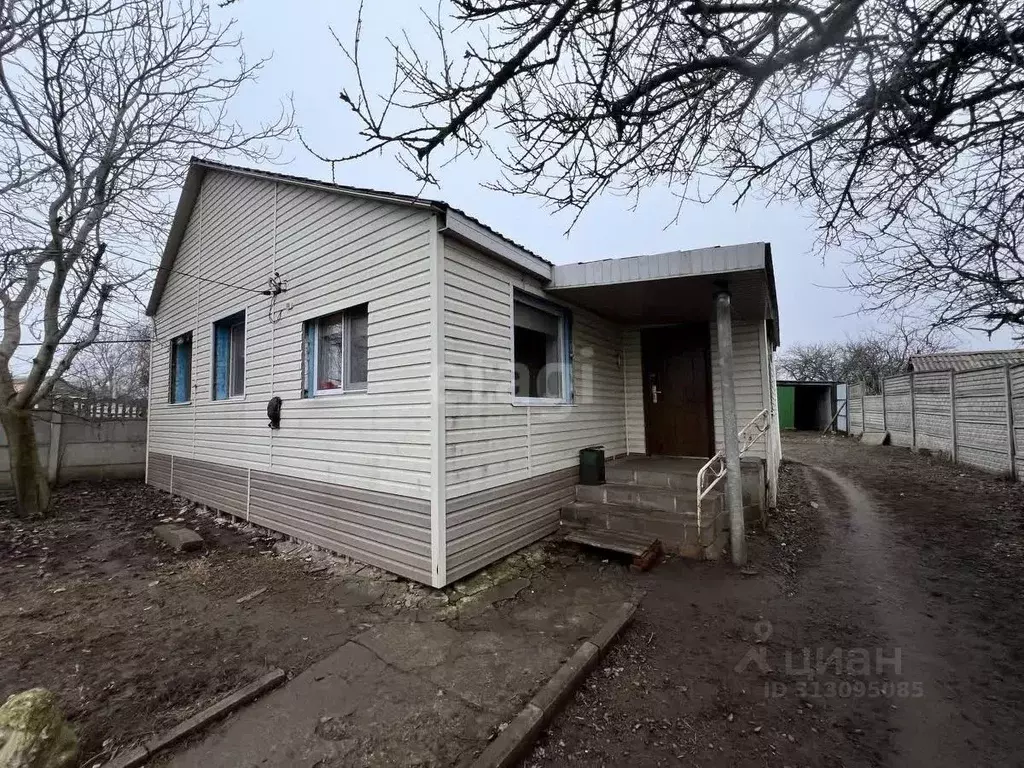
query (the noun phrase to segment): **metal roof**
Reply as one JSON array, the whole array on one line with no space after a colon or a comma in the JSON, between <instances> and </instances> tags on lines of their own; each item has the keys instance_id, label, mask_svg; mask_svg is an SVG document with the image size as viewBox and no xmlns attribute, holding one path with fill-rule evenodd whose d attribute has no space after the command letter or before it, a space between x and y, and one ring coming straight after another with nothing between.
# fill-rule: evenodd
<instances>
[{"instance_id":1,"label":"metal roof","mask_svg":"<svg viewBox=\"0 0 1024 768\"><path fill-rule=\"evenodd\" d=\"M956 371L964 371L1010 364L1012 365L1024 363L1024 349L1008 349L1004 350L972 351L958 351L911 355L906 370L918 372L943 371L951 370Z\"/></svg>"},{"instance_id":2,"label":"metal roof","mask_svg":"<svg viewBox=\"0 0 1024 768\"><path fill-rule=\"evenodd\" d=\"M674 277L685 277L765 269L767 244L763 242L711 247L698 249L558 265L554 266L552 288L556 289L635 282Z\"/></svg>"},{"instance_id":3,"label":"metal roof","mask_svg":"<svg viewBox=\"0 0 1024 768\"><path fill-rule=\"evenodd\" d=\"M733 309L739 316L770 320L772 344L779 345L777 298L770 244L766 242L749 243L581 262L553 266L551 283L546 289L596 313L622 323L659 323L684 322L708 317L713 313L712 300L718 284L727 282L733 297Z\"/></svg>"},{"instance_id":4,"label":"metal roof","mask_svg":"<svg viewBox=\"0 0 1024 768\"><path fill-rule=\"evenodd\" d=\"M252 177L433 211L443 216L440 229L447 235L468 242L491 256L538 278L552 291L648 283L674 277L706 279L731 274L738 287L744 274L759 274L766 287L773 344L779 345L778 308L770 243L761 242L578 263L557 266L457 208L439 200L323 181L281 173L233 165L192 157L146 310L147 316L155 315L165 289L206 173L212 171Z\"/></svg>"}]
</instances>

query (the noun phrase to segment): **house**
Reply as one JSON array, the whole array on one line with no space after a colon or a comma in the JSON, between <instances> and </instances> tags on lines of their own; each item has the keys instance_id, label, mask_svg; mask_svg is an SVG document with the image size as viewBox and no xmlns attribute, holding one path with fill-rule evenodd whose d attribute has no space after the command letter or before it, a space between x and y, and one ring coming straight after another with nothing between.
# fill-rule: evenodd
<instances>
[{"instance_id":1,"label":"house","mask_svg":"<svg viewBox=\"0 0 1024 768\"><path fill-rule=\"evenodd\" d=\"M1006 349L999 350L944 352L910 355L906 368L907 372L961 371L974 370L1003 365L1015 365L1024 363L1024 349Z\"/></svg>"},{"instance_id":2,"label":"house","mask_svg":"<svg viewBox=\"0 0 1024 768\"><path fill-rule=\"evenodd\" d=\"M779 455L772 356L779 338L770 246L763 243L556 266L443 202L192 160L147 310L155 319L147 482L222 511L436 587L450 583L556 530L560 522L602 524L669 525L669 534L697 531L689 544L707 553L723 534L723 487L738 488L737 474L708 489L724 473L724 424L744 430L729 461L744 451L745 505L771 505ZM609 485L599 492L632 494L632 506L576 490L580 449L597 445L606 451ZM722 357L733 361L734 376L721 376L717 340L732 333ZM660 514L624 520L612 513L645 508ZM271 398L280 398L280 423L274 428L267 412ZM646 465L646 456L699 457ZM701 477L702 506L697 510L697 473L708 463ZM736 408L722 408L732 393Z\"/></svg>"},{"instance_id":3,"label":"house","mask_svg":"<svg viewBox=\"0 0 1024 768\"><path fill-rule=\"evenodd\" d=\"M88 396L85 390L66 381L62 378L56 381L49 394L49 399L58 399L73 400L86 399ZM13 381L14 389L17 393L24 387L28 377L15 377Z\"/></svg>"}]
</instances>

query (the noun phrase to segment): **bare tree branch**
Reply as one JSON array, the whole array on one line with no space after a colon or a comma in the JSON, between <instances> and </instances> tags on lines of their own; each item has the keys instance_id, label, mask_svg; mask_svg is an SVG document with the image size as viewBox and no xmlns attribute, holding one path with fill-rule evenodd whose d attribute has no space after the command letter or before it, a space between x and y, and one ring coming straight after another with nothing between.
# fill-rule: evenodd
<instances>
[{"instance_id":1,"label":"bare tree branch","mask_svg":"<svg viewBox=\"0 0 1024 768\"><path fill-rule=\"evenodd\" d=\"M109 324L108 313L117 302L131 299L150 277L134 259L156 251L190 155L234 152L255 159L268 157L272 141L290 132L291 118L286 110L276 120L251 129L227 118L224 105L261 70L264 61L247 62L230 27L214 26L205 3L177 0L0 0L0 305L4 321L0 338L0 417L22 462L15 485L23 511L43 511L47 494L31 451L19 452L25 414L42 401ZM15 387L12 363L27 330L40 342L25 377Z\"/></svg>"},{"instance_id":2,"label":"bare tree branch","mask_svg":"<svg viewBox=\"0 0 1024 768\"><path fill-rule=\"evenodd\" d=\"M447 0L448 18L430 22L434 52L412 35L393 45L395 68L389 92L370 99L372 76L359 59L361 23L346 53L353 85L340 96L358 119L367 145L335 162L390 148L423 182L435 180L430 168L465 153L494 152L503 170L491 188L538 197L560 209L580 211L606 190L631 193L653 183L667 184L682 200L701 201L725 192L741 199L752 194L803 200L818 212L823 248L855 242L863 272L852 281L882 307L899 301L899 275L937 269L931 250L912 246L914 226L925 225L931 235L964 239L949 244L957 285L947 284L939 274L925 276L940 288L929 300L937 305L962 288L965 312L944 312L942 324L977 324L989 331L1008 326L1024 337L1018 267L1004 245L1021 237L1001 235L1000 269L963 264L966 253L988 254L972 227L990 234L995 221L969 205L988 206L983 193L968 201L958 190L979 185L1010 207L1019 189L1024 160L1024 8L1023 0L760 0ZM892 250L903 253L902 272L886 269ZM1002 215L1000 232L1012 223Z\"/></svg>"},{"instance_id":3,"label":"bare tree branch","mask_svg":"<svg viewBox=\"0 0 1024 768\"><path fill-rule=\"evenodd\" d=\"M953 338L948 334L927 328L914 328L901 319L891 328L836 342L796 345L782 350L777 360L780 376L799 381L865 382L871 392L879 392L882 379L904 372L911 355L941 351L953 347Z\"/></svg>"}]
</instances>

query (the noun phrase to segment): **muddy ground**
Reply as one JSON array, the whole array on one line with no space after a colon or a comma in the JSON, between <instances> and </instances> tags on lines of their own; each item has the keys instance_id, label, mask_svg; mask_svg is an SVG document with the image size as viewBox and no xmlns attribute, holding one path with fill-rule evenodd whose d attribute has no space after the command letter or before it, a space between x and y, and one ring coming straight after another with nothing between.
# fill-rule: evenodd
<instances>
[{"instance_id":1,"label":"muddy ground","mask_svg":"<svg viewBox=\"0 0 1024 768\"><path fill-rule=\"evenodd\" d=\"M66 715L79 732L81 766L95 766L119 749L169 728L276 666L295 676L355 637L410 621L449 621L456 629L502 632L509 614L533 605L560 605L570 584L582 585L579 594L628 588L626 570L611 568L597 557L547 543L529 550L529 587L485 613L473 601L488 593L466 595L453 588L441 593L356 563L299 547L214 515L137 482L78 484L58 490L55 520L25 524L11 519L11 509L0 510L0 702L16 691L41 685L56 692ZM199 532L208 543L205 552L174 553L155 539L153 525L177 520ZM571 627L545 636L549 646L563 642L565 655L581 640ZM511 690L501 692L514 702L531 691Z\"/></svg>"},{"instance_id":2,"label":"muddy ground","mask_svg":"<svg viewBox=\"0 0 1024 768\"><path fill-rule=\"evenodd\" d=\"M56 520L35 524L21 524L0 509L0 699L25 687L44 686L58 693L66 714L79 729L84 766L106 755L109 749L173 725L225 693L273 668L302 669L331 651L350 623L364 620L367 609L347 606L336 599L333 579L308 573L304 562L266 556L275 540L241 533L141 483L75 484L59 491ZM151 532L153 524L179 518L207 539L209 551L178 555L159 543ZM264 586L264 594L240 604L236 600Z\"/></svg>"},{"instance_id":3,"label":"muddy ground","mask_svg":"<svg viewBox=\"0 0 1024 768\"><path fill-rule=\"evenodd\" d=\"M649 592L634 624L528 756L523 766L919 766L1018 765L1024 752L1024 631L1024 552L1024 486L901 448L870 448L850 440L795 436L786 439L784 454L796 463L783 465L778 514L751 542L751 562L757 574L744 575L729 566L669 560L639 579Z\"/></svg>"}]
</instances>

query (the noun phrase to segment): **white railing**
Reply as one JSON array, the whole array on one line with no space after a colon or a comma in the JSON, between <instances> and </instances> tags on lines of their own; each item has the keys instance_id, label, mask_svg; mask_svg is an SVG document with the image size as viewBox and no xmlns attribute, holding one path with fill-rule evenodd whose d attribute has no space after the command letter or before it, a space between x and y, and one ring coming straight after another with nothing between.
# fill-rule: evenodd
<instances>
[{"instance_id":1,"label":"white railing","mask_svg":"<svg viewBox=\"0 0 1024 768\"><path fill-rule=\"evenodd\" d=\"M702 501L710 492L726 475L726 464L723 452L719 451L706 463L702 466L697 475L697 492L696 513L697 531L698 541L701 534L701 517ZM763 409L738 432L739 446L740 457L758 440L767 433L770 423L769 409ZM710 482L707 480L710 473Z\"/></svg>"}]
</instances>

